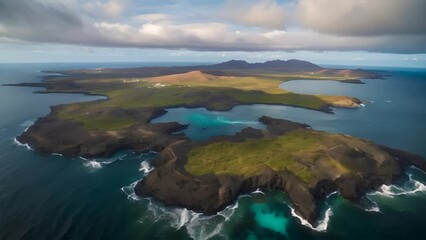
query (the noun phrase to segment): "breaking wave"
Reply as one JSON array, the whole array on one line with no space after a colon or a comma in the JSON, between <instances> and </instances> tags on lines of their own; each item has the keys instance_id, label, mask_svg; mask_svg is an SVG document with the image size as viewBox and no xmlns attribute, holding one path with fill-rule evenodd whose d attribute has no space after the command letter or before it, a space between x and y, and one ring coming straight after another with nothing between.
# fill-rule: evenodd
<instances>
[{"instance_id":1,"label":"breaking wave","mask_svg":"<svg viewBox=\"0 0 426 240\"><path fill-rule=\"evenodd\" d=\"M127 154L123 154L115 156L108 158L106 158L98 159L98 162L102 164L109 164L114 163L114 162L123 160L126 156L127 158Z\"/></svg>"},{"instance_id":2,"label":"breaking wave","mask_svg":"<svg viewBox=\"0 0 426 240\"><path fill-rule=\"evenodd\" d=\"M134 193L134 188L139 180L127 186L120 188L127 196L128 200L135 200L145 202L147 205L147 209L142 218L140 218L138 222L142 223L147 222L154 222L165 221L169 223L171 227L177 230L185 228L189 236L193 239L209 239L213 237L221 236L225 222L229 220L238 207L238 200L233 204L228 206L223 210L214 215L206 215L189 210L185 208L175 208L167 207L160 203L150 198L140 198Z\"/></svg>"},{"instance_id":3,"label":"breaking wave","mask_svg":"<svg viewBox=\"0 0 426 240\"><path fill-rule=\"evenodd\" d=\"M256 190L251 193L253 194L264 194L266 193L262 192L259 188L257 189Z\"/></svg>"},{"instance_id":4,"label":"breaking wave","mask_svg":"<svg viewBox=\"0 0 426 240\"><path fill-rule=\"evenodd\" d=\"M381 185L380 190L369 194L370 195L380 195L393 198L394 196L409 195L413 195L421 193L426 193L426 185L421 182L414 179L413 180L412 174L408 174L409 178L410 179L401 186L393 185Z\"/></svg>"},{"instance_id":5,"label":"breaking wave","mask_svg":"<svg viewBox=\"0 0 426 240\"><path fill-rule=\"evenodd\" d=\"M376 202L376 205L371 207L372 208L365 209L365 211L372 212L381 212L379 207L378 206Z\"/></svg>"},{"instance_id":6,"label":"breaking wave","mask_svg":"<svg viewBox=\"0 0 426 240\"><path fill-rule=\"evenodd\" d=\"M137 201L141 199L135 194L134 189L136 185L139 181L139 180L136 181L127 186L122 187L121 190L124 194L126 194L128 199L131 200L135 200Z\"/></svg>"},{"instance_id":7,"label":"breaking wave","mask_svg":"<svg viewBox=\"0 0 426 240\"><path fill-rule=\"evenodd\" d=\"M315 227L311 224L305 219L296 213L295 209L289 206L289 207L291 210L291 214L292 216L297 218L300 220L301 224L312 229L313 230L320 232L324 232L327 230L329 222L333 213L331 207L329 206L325 213L323 218L322 219L318 221L318 225ZM339 192L336 191L331 193L325 198L328 199Z\"/></svg>"},{"instance_id":8,"label":"breaking wave","mask_svg":"<svg viewBox=\"0 0 426 240\"><path fill-rule=\"evenodd\" d=\"M13 140L15 145L20 146L26 147L27 149L33 151L33 149L27 144L28 143L24 144L20 142L15 138Z\"/></svg>"},{"instance_id":9,"label":"breaking wave","mask_svg":"<svg viewBox=\"0 0 426 240\"><path fill-rule=\"evenodd\" d=\"M314 227L306 220L296 213L295 209L291 207L290 206L291 211L291 215L299 219L302 225L306 226L312 229L313 230L321 232L325 232L327 230L330 219L333 214L331 207L329 207L326 211L323 219L319 221L317 226L315 227Z\"/></svg>"},{"instance_id":10,"label":"breaking wave","mask_svg":"<svg viewBox=\"0 0 426 240\"><path fill-rule=\"evenodd\" d=\"M141 201L146 201L148 209L144 216L138 221L141 223L155 221L153 222L165 221L169 222L172 228L178 230L182 228L185 228L189 236L193 239L209 239L213 237L216 237L221 234L223 227L224 219L219 215L214 215L208 216L201 213L197 213L191 210L184 208L170 208L166 207L161 204L155 202L149 198L145 198Z\"/></svg>"},{"instance_id":11,"label":"breaking wave","mask_svg":"<svg viewBox=\"0 0 426 240\"><path fill-rule=\"evenodd\" d=\"M223 210L216 214L222 216L225 220L226 221L230 220L230 219L234 213L237 208L239 207L238 200L233 204L228 206Z\"/></svg>"},{"instance_id":12,"label":"breaking wave","mask_svg":"<svg viewBox=\"0 0 426 240\"><path fill-rule=\"evenodd\" d=\"M87 159L82 157L79 158L85 161L83 164L84 166L94 168L92 169L97 169L102 168L102 165L105 165L113 163L117 161L120 161L124 159L127 155L128 154L120 154L122 155L115 156L108 158L91 159Z\"/></svg>"},{"instance_id":13,"label":"breaking wave","mask_svg":"<svg viewBox=\"0 0 426 240\"><path fill-rule=\"evenodd\" d=\"M96 169L102 168L102 167L101 163L98 162L94 160L90 160L92 161L85 162L83 165L87 167L90 167Z\"/></svg>"},{"instance_id":14,"label":"breaking wave","mask_svg":"<svg viewBox=\"0 0 426 240\"><path fill-rule=\"evenodd\" d=\"M144 174L145 175L146 175L154 169L154 168L150 166L150 164L146 161L142 161L140 165L139 171L143 172Z\"/></svg>"},{"instance_id":15,"label":"breaking wave","mask_svg":"<svg viewBox=\"0 0 426 240\"><path fill-rule=\"evenodd\" d=\"M364 199L366 205L369 205L363 208L365 211L372 212L379 212L377 213L381 212L380 209L380 208L377 203L367 196Z\"/></svg>"}]
</instances>

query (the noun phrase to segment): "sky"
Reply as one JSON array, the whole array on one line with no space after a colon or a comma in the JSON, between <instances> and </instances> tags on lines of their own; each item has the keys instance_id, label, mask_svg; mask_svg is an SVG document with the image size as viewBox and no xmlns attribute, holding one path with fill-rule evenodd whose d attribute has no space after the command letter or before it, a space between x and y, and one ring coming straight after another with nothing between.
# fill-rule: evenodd
<instances>
[{"instance_id":1,"label":"sky","mask_svg":"<svg viewBox=\"0 0 426 240\"><path fill-rule=\"evenodd\" d=\"M258 62L277 59L301 59L320 64L426 67L426 0L243 0L62 0L0 0L0 63L29 62L220 62L232 59L241 59L250 62Z\"/></svg>"}]
</instances>

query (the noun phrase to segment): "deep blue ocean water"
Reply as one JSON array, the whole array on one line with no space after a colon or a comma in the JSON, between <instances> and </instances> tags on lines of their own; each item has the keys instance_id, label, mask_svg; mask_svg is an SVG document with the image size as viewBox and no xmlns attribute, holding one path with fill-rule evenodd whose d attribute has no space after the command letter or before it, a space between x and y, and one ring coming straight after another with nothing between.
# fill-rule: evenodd
<instances>
[{"instance_id":1,"label":"deep blue ocean water","mask_svg":"<svg viewBox=\"0 0 426 240\"><path fill-rule=\"evenodd\" d=\"M138 199L132 192L132 183L142 178L150 169L149 162L155 158L155 153L142 155L126 151L120 152L110 159L71 159L60 156L40 155L12 141L37 119L49 113L49 106L71 102L95 100L99 97L70 94L35 94L36 88L0 86L0 239L232 239L426 239L426 185L426 175L418 170L410 168L407 178L394 186L385 186L378 192L369 194L362 203L353 204L334 194L323 203L323 217L316 231L304 225L294 216L284 194L276 192L263 194L259 192L240 197L238 201L217 215L207 216L178 208L167 208L154 199ZM349 95L371 102L361 109L336 109L334 114L282 106L253 105L236 107L228 112L210 112L204 109L169 109L169 113L155 120L155 122L176 121L192 124L184 132L193 139L202 140L214 135L231 134L248 126L263 128L256 118L265 115L308 123L315 129L349 134L413 152L426 157L426 95L426 70L386 68L388 76L383 80L365 80L366 84L358 85L324 81L291 81L280 86L295 92ZM119 63L67 63L63 64L0 64L0 84L40 81L41 70L108 67L130 67L159 64ZM174 63L165 63L162 65L177 65Z\"/></svg>"}]
</instances>

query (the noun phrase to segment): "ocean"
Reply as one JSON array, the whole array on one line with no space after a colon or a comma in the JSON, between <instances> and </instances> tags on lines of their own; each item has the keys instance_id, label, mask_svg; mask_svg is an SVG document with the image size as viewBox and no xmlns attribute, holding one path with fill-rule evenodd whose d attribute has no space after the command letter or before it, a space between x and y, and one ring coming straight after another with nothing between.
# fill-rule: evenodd
<instances>
[{"instance_id":1,"label":"ocean","mask_svg":"<svg viewBox=\"0 0 426 240\"><path fill-rule=\"evenodd\" d=\"M322 215L318 226L314 228L294 214L284 194L279 192L263 193L259 191L243 196L217 215L207 216L181 208L166 207L154 199L135 197L132 188L136 181L144 177L152 168L151 164L157 153L139 154L124 150L107 159L72 159L57 155L39 155L28 148L15 142L14 138L19 135L37 119L49 113L49 106L73 102L97 100L99 96L87 96L79 94L35 94L38 88L0 86L0 239L426 239L426 174L414 168L409 169L407 177L394 185L382 187L379 191L369 193L362 202L354 204L333 193L322 203ZM177 121L191 124L183 133L196 140L204 140L211 136L232 134L248 126L259 128L264 127L256 121L260 116L265 115L306 123L318 130L348 134L412 152L426 157L426 95L426 69L390 68L371 67L370 69L387 71L384 79L364 80L365 84L348 84L331 81L322 82L307 80L285 82L280 87L301 93L350 95L370 102L360 109L335 109L335 114L284 106L253 105L239 106L227 112L211 112L201 108L191 109L180 108L168 109L168 113L152 121L155 122ZM58 63L54 64L0 64L0 84L40 81L40 70L111 67L153 66L159 63ZM164 63L161 65L178 65L175 63ZM179 65L191 65L194 63L182 63Z\"/></svg>"}]
</instances>

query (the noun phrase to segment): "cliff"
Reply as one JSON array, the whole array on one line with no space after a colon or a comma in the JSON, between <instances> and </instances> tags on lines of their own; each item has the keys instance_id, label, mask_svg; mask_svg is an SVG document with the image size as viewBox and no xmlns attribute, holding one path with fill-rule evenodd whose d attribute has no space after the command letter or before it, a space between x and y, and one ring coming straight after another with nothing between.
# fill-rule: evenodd
<instances>
[{"instance_id":1,"label":"cliff","mask_svg":"<svg viewBox=\"0 0 426 240\"><path fill-rule=\"evenodd\" d=\"M245 129L233 136L225 136L213 138L205 142L194 142L187 140L183 140L173 143L163 150L155 163L155 169L135 186L135 193L140 196L153 196L168 205L185 207L189 209L207 214L214 214L234 202L239 195L252 192L258 189L265 191L272 191L277 190L285 192L297 212L314 225L318 215L317 203L331 193L337 191L345 198L356 201L365 195L367 191L378 189L382 184L390 184L402 176L406 166L413 164L426 171L425 165L414 163L421 157L396 150L391 150L368 141L337 134L329 134L312 130L309 126L284 120L263 117L259 120L267 126L266 131L249 128ZM248 175L246 167L256 165L253 154L256 150L245 150L250 155L242 156L238 151L238 146L251 143L250 148L255 148L260 144L250 141L262 141L266 139L274 142L268 144L276 144L278 139L298 132L302 132L307 143L315 135L321 135L321 142L315 143L316 147L306 146L303 153L298 152L287 144L282 151L273 153L279 161L272 160L262 148L258 149L260 158L262 162L256 170ZM220 153L210 157L208 148L219 144L223 152L228 153L227 148L232 148L232 152L240 155L231 155L225 163L225 168L220 167L223 157ZM205 162L199 163L203 166L197 171L197 162L191 162L192 157L204 151L205 155L201 155ZM245 164L239 164L237 158L244 158ZM288 161L294 157L295 161ZM283 162L288 165L279 165Z\"/></svg>"}]
</instances>

